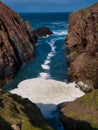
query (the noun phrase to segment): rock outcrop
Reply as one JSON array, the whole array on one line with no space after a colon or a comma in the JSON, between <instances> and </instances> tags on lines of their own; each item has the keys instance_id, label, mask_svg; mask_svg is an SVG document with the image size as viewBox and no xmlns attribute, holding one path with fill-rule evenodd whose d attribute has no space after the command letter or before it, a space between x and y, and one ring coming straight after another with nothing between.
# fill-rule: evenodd
<instances>
[{"instance_id":1,"label":"rock outcrop","mask_svg":"<svg viewBox=\"0 0 98 130\"><path fill-rule=\"evenodd\" d=\"M65 129L66 130L98 130L98 90L94 90L93 92L89 93L88 93L82 97L78 99L75 101L67 103L64 103L62 109L61 108L61 113L60 117Z\"/></svg>"},{"instance_id":2,"label":"rock outcrop","mask_svg":"<svg viewBox=\"0 0 98 130\"><path fill-rule=\"evenodd\" d=\"M48 35L52 35L53 33L49 28L45 27L41 27L39 28L35 30L34 30L36 37L40 37L38 38L42 37L46 37Z\"/></svg>"},{"instance_id":3,"label":"rock outcrop","mask_svg":"<svg viewBox=\"0 0 98 130\"><path fill-rule=\"evenodd\" d=\"M14 76L17 71L21 65L22 64L33 58L34 58L34 45L36 42L36 37L29 24L24 22L17 13L12 10L1 2L0 3L0 84L7 81L7 79L8 79Z\"/></svg>"},{"instance_id":4,"label":"rock outcrop","mask_svg":"<svg viewBox=\"0 0 98 130\"><path fill-rule=\"evenodd\" d=\"M66 44L67 56L69 64L68 73L71 81L75 81L77 83L81 81L84 83L82 84L86 84L86 88L88 91L94 88L98 88L98 3L95 4L82 10L72 13L69 18L69 26L68 35L66 39ZM84 90L85 92L85 87ZM88 89L87 87L88 85Z\"/></svg>"},{"instance_id":5,"label":"rock outcrop","mask_svg":"<svg viewBox=\"0 0 98 130\"><path fill-rule=\"evenodd\" d=\"M0 91L0 130L52 130L52 129L47 123L42 115L40 111L35 104L30 101L27 99L22 98L19 96L14 94L10 94Z\"/></svg>"}]
</instances>

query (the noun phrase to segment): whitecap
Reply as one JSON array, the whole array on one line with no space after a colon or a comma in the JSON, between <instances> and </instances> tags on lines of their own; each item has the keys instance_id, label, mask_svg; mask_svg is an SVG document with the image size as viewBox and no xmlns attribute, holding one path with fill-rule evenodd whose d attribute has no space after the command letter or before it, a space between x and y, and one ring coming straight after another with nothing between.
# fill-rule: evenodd
<instances>
[{"instance_id":1,"label":"whitecap","mask_svg":"<svg viewBox=\"0 0 98 130\"><path fill-rule=\"evenodd\" d=\"M64 31L54 31L53 33L56 35L67 35L68 33L68 31L66 30Z\"/></svg>"},{"instance_id":2,"label":"whitecap","mask_svg":"<svg viewBox=\"0 0 98 130\"><path fill-rule=\"evenodd\" d=\"M14 89L9 92L17 94L25 98L27 98L33 102L37 104L37 105L40 109L43 114L46 118L49 118L49 116L52 116L52 112L57 109L57 105L63 102L66 102L75 100L75 99L80 97L84 95L84 94L80 89L75 87L76 85L75 83L71 83L67 84L67 83L54 80L50 79L47 79L46 81L46 77L49 76L48 73L40 73L40 77L38 78L25 80L21 82L18 84L18 88Z\"/></svg>"},{"instance_id":3,"label":"whitecap","mask_svg":"<svg viewBox=\"0 0 98 130\"><path fill-rule=\"evenodd\" d=\"M51 52L51 53L48 54L48 57L51 57L55 55Z\"/></svg>"},{"instance_id":4,"label":"whitecap","mask_svg":"<svg viewBox=\"0 0 98 130\"><path fill-rule=\"evenodd\" d=\"M44 64L46 65L50 63L52 61L48 60L45 60Z\"/></svg>"},{"instance_id":5,"label":"whitecap","mask_svg":"<svg viewBox=\"0 0 98 130\"><path fill-rule=\"evenodd\" d=\"M52 46L52 48L51 48L53 52L55 51L56 47L57 46Z\"/></svg>"},{"instance_id":6,"label":"whitecap","mask_svg":"<svg viewBox=\"0 0 98 130\"><path fill-rule=\"evenodd\" d=\"M48 73L43 72L39 73L39 76L37 77L44 79L49 79L50 78L50 74Z\"/></svg>"},{"instance_id":7,"label":"whitecap","mask_svg":"<svg viewBox=\"0 0 98 130\"><path fill-rule=\"evenodd\" d=\"M43 64L40 66L44 69L49 70L50 69L49 65Z\"/></svg>"}]
</instances>

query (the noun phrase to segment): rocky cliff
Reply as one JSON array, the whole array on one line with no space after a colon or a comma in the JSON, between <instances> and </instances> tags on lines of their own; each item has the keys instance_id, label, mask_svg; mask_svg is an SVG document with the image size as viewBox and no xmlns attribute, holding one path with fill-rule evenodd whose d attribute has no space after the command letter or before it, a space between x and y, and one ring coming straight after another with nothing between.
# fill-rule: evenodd
<instances>
[{"instance_id":1,"label":"rocky cliff","mask_svg":"<svg viewBox=\"0 0 98 130\"><path fill-rule=\"evenodd\" d=\"M98 3L95 4L82 10L72 13L69 18L69 23L68 36L66 39L66 44L67 56L69 63L68 73L71 81L76 81L77 83L81 81L85 84L86 88L89 89L98 88Z\"/></svg>"},{"instance_id":2,"label":"rocky cliff","mask_svg":"<svg viewBox=\"0 0 98 130\"><path fill-rule=\"evenodd\" d=\"M21 98L20 96L12 94L5 93L1 91L0 92L0 130L52 130L52 129L47 123L42 115L40 111L36 106L35 104L31 102L27 99Z\"/></svg>"},{"instance_id":3,"label":"rocky cliff","mask_svg":"<svg viewBox=\"0 0 98 130\"><path fill-rule=\"evenodd\" d=\"M69 66L68 73L71 81L76 81L81 88L86 92L91 90L94 88L98 88L98 3L95 4L82 10L72 13L69 18L69 25L68 36L66 40L66 44L67 56L69 64ZM98 90L93 90L93 92L88 93L84 96L80 98L75 101L66 103L63 103L61 110L61 114L60 117L65 129L66 130L98 130Z\"/></svg>"},{"instance_id":4,"label":"rocky cliff","mask_svg":"<svg viewBox=\"0 0 98 130\"><path fill-rule=\"evenodd\" d=\"M34 57L34 45L36 42L36 37L29 24L24 22L17 13L12 10L1 2L0 3L0 84L1 84L6 81L10 78L13 77L21 65L22 63L26 62Z\"/></svg>"},{"instance_id":5,"label":"rocky cliff","mask_svg":"<svg viewBox=\"0 0 98 130\"><path fill-rule=\"evenodd\" d=\"M62 108L61 111L61 115L60 117L63 123L65 130L98 130L98 90L94 90L93 92L89 93L88 93L84 96L80 98L75 101L67 103L64 103Z\"/></svg>"},{"instance_id":6,"label":"rocky cliff","mask_svg":"<svg viewBox=\"0 0 98 130\"><path fill-rule=\"evenodd\" d=\"M49 28L45 27L41 27L35 30L34 31L34 32L37 38L38 36L40 38L41 37L45 37L49 35L52 35L53 33Z\"/></svg>"}]
</instances>

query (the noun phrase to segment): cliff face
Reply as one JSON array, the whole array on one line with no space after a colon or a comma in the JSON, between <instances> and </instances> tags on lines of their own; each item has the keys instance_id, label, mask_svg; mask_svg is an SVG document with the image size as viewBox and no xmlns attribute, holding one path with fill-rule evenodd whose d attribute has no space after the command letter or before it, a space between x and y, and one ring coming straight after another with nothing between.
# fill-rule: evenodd
<instances>
[{"instance_id":1,"label":"cliff face","mask_svg":"<svg viewBox=\"0 0 98 130\"><path fill-rule=\"evenodd\" d=\"M42 115L40 111L36 106L35 104L31 102L27 99L21 98L20 96L12 94L5 93L0 91L0 130L52 130L52 129L47 123Z\"/></svg>"},{"instance_id":2,"label":"cliff face","mask_svg":"<svg viewBox=\"0 0 98 130\"><path fill-rule=\"evenodd\" d=\"M69 18L69 25L68 36L66 40L67 48L66 46L67 53L67 57L69 62L69 66L68 73L71 80L72 81L76 81L77 83L81 81L88 85L89 88L98 88L98 3L96 3L96 4L84 9L71 14Z\"/></svg>"},{"instance_id":3,"label":"cliff face","mask_svg":"<svg viewBox=\"0 0 98 130\"><path fill-rule=\"evenodd\" d=\"M69 67L68 71L71 81L76 81L77 83L81 81L83 81L78 85L83 86L84 84L84 88L82 87L83 90L88 91L94 88L94 87L98 88L98 3L96 3L96 4L92 6L79 11L71 14L69 20L69 27L68 36L66 40L67 45L66 50L67 48L67 56L69 63ZM64 103L61 109L61 113L60 117L65 129L66 130L97 130L98 128L98 90L94 90L93 92L88 93L75 101L67 103ZM85 84L81 83L84 82Z\"/></svg>"},{"instance_id":4,"label":"cliff face","mask_svg":"<svg viewBox=\"0 0 98 130\"><path fill-rule=\"evenodd\" d=\"M64 105L61 110L61 115L60 117L63 123L65 130L98 130L98 90L94 90L93 92L89 93L84 96L80 98L75 101L63 104Z\"/></svg>"},{"instance_id":5,"label":"cliff face","mask_svg":"<svg viewBox=\"0 0 98 130\"><path fill-rule=\"evenodd\" d=\"M34 57L34 44L35 44L37 39L36 38L29 24L24 22L17 13L16 13L8 7L1 2L0 3L0 83L1 85L3 80L3 83L7 79L14 76L14 75L17 71L22 63L26 62Z\"/></svg>"}]
</instances>

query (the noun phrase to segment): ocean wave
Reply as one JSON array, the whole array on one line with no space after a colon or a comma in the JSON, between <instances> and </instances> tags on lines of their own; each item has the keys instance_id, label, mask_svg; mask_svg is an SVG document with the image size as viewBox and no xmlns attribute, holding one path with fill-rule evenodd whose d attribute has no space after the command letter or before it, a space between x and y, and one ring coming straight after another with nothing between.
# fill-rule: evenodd
<instances>
[{"instance_id":1,"label":"ocean wave","mask_svg":"<svg viewBox=\"0 0 98 130\"><path fill-rule=\"evenodd\" d=\"M54 31L53 33L56 35L67 35L68 33L68 31L66 30L64 31Z\"/></svg>"},{"instance_id":2,"label":"ocean wave","mask_svg":"<svg viewBox=\"0 0 98 130\"><path fill-rule=\"evenodd\" d=\"M47 64L46 65L50 63L52 61L48 60L45 60L45 63L43 64Z\"/></svg>"},{"instance_id":3,"label":"ocean wave","mask_svg":"<svg viewBox=\"0 0 98 130\"><path fill-rule=\"evenodd\" d=\"M46 59L48 59L54 56L55 54L52 52L51 51L48 55L48 58Z\"/></svg>"},{"instance_id":4,"label":"ocean wave","mask_svg":"<svg viewBox=\"0 0 98 130\"><path fill-rule=\"evenodd\" d=\"M46 70L49 70L50 69L49 65L46 64L42 64L41 67Z\"/></svg>"},{"instance_id":5,"label":"ocean wave","mask_svg":"<svg viewBox=\"0 0 98 130\"><path fill-rule=\"evenodd\" d=\"M50 78L50 74L48 73L43 72L39 73L38 77L44 79L49 79Z\"/></svg>"},{"instance_id":6,"label":"ocean wave","mask_svg":"<svg viewBox=\"0 0 98 130\"><path fill-rule=\"evenodd\" d=\"M53 22L52 25L59 25L68 26L68 23L62 22Z\"/></svg>"},{"instance_id":7,"label":"ocean wave","mask_svg":"<svg viewBox=\"0 0 98 130\"><path fill-rule=\"evenodd\" d=\"M54 46L55 40L52 39L49 43L49 41L46 41L49 45L51 47L51 51L47 54L47 57L44 62L41 66L43 69L48 70L50 69L49 64L50 62L51 64L51 60L50 60L55 54L55 52L56 46Z\"/></svg>"},{"instance_id":8,"label":"ocean wave","mask_svg":"<svg viewBox=\"0 0 98 130\"><path fill-rule=\"evenodd\" d=\"M44 79L48 76L50 76L46 73L40 73L38 78L31 79L25 80L21 82L18 84L18 88L14 89L9 92L17 94L25 98L27 98L33 102L37 104L37 106L38 106L45 117L48 118L52 116L52 112L56 110L57 109L57 105L63 102L66 102L75 100L75 99L80 97L84 95L84 94L80 89L75 87L76 85L75 83L71 83L67 84L67 83L54 80L50 79Z\"/></svg>"}]
</instances>

